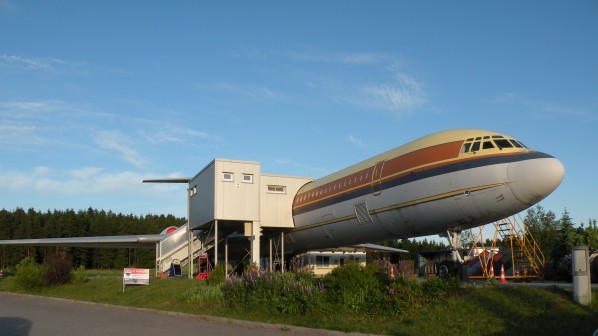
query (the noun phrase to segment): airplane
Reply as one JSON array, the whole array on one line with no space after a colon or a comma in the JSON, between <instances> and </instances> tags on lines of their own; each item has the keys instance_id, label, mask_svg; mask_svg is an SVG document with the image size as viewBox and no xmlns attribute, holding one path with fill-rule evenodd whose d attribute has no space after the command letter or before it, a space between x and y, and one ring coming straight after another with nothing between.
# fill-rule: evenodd
<instances>
[{"instance_id":1,"label":"airplane","mask_svg":"<svg viewBox=\"0 0 598 336\"><path fill-rule=\"evenodd\" d=\"M284 253L295 255L306 251L350 247L381 251L405 252L404 250L387 248L373 243L438 234L448 237L455 262L463 262L457 250L461 231L480 226L517 214L544 199L558 187L564 178L565 168L559 160L548 154L531 149L515 138L493 131L473 129L459 129L440 132L425 136L324 177L307 183L295 193L292 205L293 228L282 231L285 243ZM184 234L171 227L159 234L124 236L55 238L0 241L0 245L28 245L95 247L130 247L153 248L171 234ZM156 182L189 183L190 178L143 181Z\"/></svg>"}]
</instances>

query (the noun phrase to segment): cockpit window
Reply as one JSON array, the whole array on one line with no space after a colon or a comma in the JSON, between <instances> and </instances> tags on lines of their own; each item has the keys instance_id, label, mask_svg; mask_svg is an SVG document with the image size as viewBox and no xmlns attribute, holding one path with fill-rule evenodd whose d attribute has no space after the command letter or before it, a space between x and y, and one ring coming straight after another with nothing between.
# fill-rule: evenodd
<instances>
[{"instance_id":1,"label":"cockpit window","mask_svg":"<svg viewBox=\"0 0 598 336\"><path fill-rule=\"evenodd\" d=\"M479 137L473 138L469 138L465 140L463 145L461 149L461 153L474 153L480 150L488 150L497 148L501 150L504 148L529 148L517 140L513 139L508 139L501 135L490 135L488 136Z\"/></svg>"},{"instance_id":2,"label":"cockpit window","mask_svg":"<svg viewBox=\"0 0 598 336\"><path fill-rule=\"evenodd\" d=\"M495 148L494 144L490 141L484 141L483 144L483 149L490 149Z\"/></svg>"},{"instance_id":3,"label":"cockpit window","mask_svg":"<svg viewBox=\"0 0 598 336\"><path fill-rule=\"evenodd\" d=\"M496 139L494 140L497 145L499 149L506 148L513 148L514 146L506 139Z\"/></svg>"}]
</instances>

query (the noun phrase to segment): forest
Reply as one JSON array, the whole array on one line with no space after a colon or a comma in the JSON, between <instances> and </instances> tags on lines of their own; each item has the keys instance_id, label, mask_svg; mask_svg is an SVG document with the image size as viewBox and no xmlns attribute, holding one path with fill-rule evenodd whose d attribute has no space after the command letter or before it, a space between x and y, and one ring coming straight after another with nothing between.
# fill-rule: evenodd
<instances>
[{"instance_id":1,"label":"forest","mask_svg":"<svg viewBox=\"0 0 598 336\"><path fill-rule=\"evenodd\" d=\"M12 211L0 210L0 240L66 237L101 236L144 234L154 234L159 233L169 226L179 226L185 223L186 219L168 215L152 215L138 216L93 209L75 211L71 209L41 212L33 209L26 210L18 208ZM524 220L529 230L545 254L547 264L554 264L568 254L573 246L586 245L592 250L598 250L598 227L595 219L591 219L586 223L574 224L566 208L559 219L552 211L546 211L540 205L527 210ZM151 249L112 249L66 248L67 253L74 267L82 265L87 268L102 269L117 269L130 266L141 267L154 267L155 251ZM444 239L437 240L419 239L402 239L382 243L383 245L409 250L408 254L395 255L373 254L367 259L386 257L393 263L398 259L415 260L419 251L426 250L442 250L449 249ZM34 257L37 262L41 263L49 252L65 248L24 246L0 246L0 268L14 267L19 261L28 256ZM462 242L465 248L471 244L471 237L464 233Z\"/></svg>"},{"instance_id":2,"label":"forest","mask_svg":"<svg viewBox=\"0 0 598 336\"><path fill-rule=\"evenodd\" d=\"M179 226L185 223L185 219L169 215L152 215L138 216L93 209L75 211L71 209L65 210L57 210L42 212L32 209L26 210L18 208L13 211L0 210L0 240L74 237L95 236L107 236L145 234L155 234L159 233L169 226ZM81 248L66 248L72 262L75 267L82 265L87 268L103 269L108 268L121 268L129 266L144 267L154 267L155 257L155 249L103 249ZM14 267L19 261L28 256L34 257L38 263L43 262L44 258L48 253L65 247L0 246L0 268Z\"/></svg>"}]
</instances>

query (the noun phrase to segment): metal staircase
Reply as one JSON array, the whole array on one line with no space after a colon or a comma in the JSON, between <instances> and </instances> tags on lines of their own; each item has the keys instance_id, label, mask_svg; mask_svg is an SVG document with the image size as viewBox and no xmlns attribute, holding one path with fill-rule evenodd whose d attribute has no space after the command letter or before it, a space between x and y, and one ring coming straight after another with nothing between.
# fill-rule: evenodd
<instances>
[{"instance_id":1,"label":"metal staircase","mask_svg":"<svg viewBox=\"0 0 598 336\"><path fill-rule=\"evenodd\" d=\"M513 216L494 223L496 230L495 237L498 234L506 248L510 249L512 256L512 264L513 276L517 276L518 271L520 277L542 277L542 268L545 263L545 258L537 243L527 228L524 222L519 220Z\"/></svg>"},{"instance_id":2,"label":"metal staircase","mask_svg":"<svg viewBox=\"0 0 598 336\"><path fill-rule=\"evenodd\" d=\"M189 263L188 235L187 224L184 224L157 245L156 258L156 267L157 273L161 273L168 272L173 261L178 260L181 266L183 266ZM203 242L199 239L201 232L197 233L194 233L191 245L191 250L192 258L194 259L213 246L213 238L206 237L205 241Z\"/></svg>"}]
</instances>

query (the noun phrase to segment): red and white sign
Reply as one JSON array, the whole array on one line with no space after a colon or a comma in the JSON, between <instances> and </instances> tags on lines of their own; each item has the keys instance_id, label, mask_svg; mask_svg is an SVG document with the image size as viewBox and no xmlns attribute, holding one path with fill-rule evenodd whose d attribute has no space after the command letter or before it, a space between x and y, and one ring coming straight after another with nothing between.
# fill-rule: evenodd
<instances>
[{"instance_id":1,"label":"red and white sign","mask_svg":"<svg viewBox=\"0 0 598 336\"><path fill-rule=\"evenodd\" d=\"M141 285L149 285L149 269L128 268L124 268L123 275L123 285L130 285L134 284Z\"/></svg>"}]
</instances>

